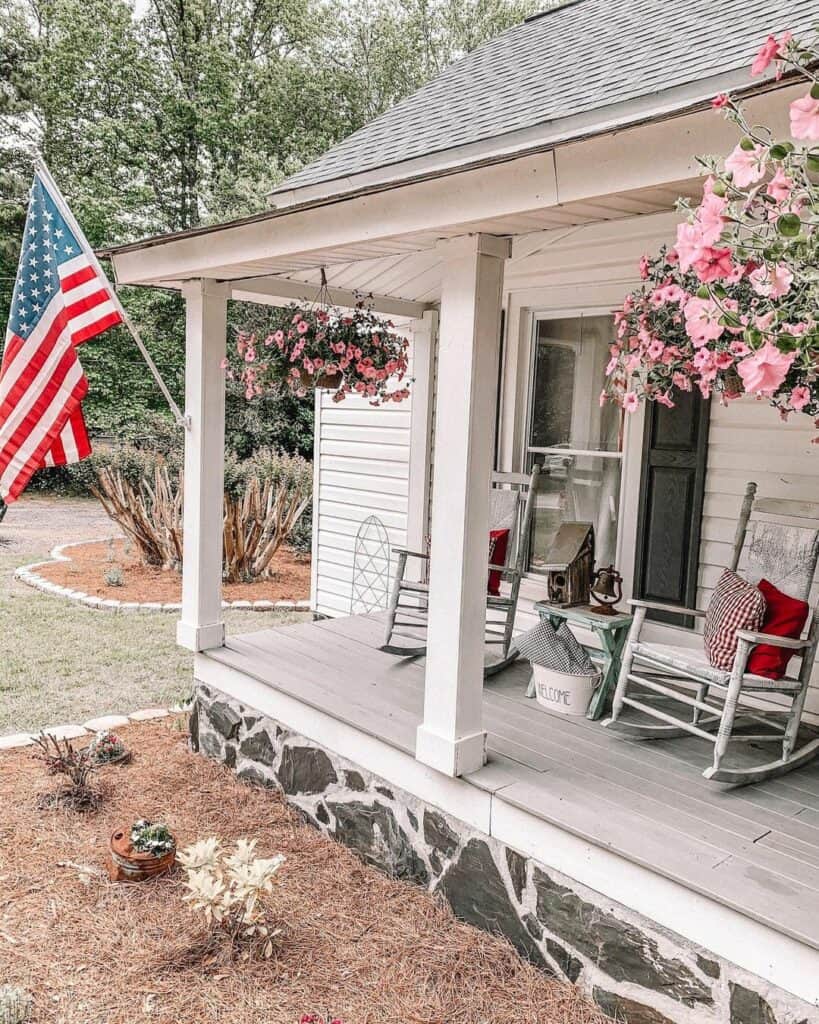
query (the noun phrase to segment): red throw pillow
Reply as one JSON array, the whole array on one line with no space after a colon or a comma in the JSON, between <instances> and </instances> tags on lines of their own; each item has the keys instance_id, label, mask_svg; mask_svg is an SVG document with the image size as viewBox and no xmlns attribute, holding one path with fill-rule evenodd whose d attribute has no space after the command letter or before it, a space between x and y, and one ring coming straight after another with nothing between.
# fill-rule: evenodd
<instances>
[{"instance_id":1,"label":"red throw pillow","mask_svg":"<svg viewBox=\"0 0 819 1024\"><path fill-rule=\"evenodd\" d=\"M765 600L759 589L744 580L731 570L725 569L712 594L705 618L703 639L705 650L711 665L724 670L730 670L733 666L737 648L737 630L758 630L762 623L765 611Z\"/></svg>"},{"instance_id":2,"label":"red throw pillow","mask_svg":"<svg viewBox=\"0 0 819 1024\"><path fill-rule=\"evenodd\" d=\"M506 558L509 536L509 529L490 530L489 565L505 566ZM500 596L501 570L490 570L488 580L488 594L495 596Z\"/></svg>"},{"instance_id":3,"label":"red throw pillow","mask_svg":"<svg viewBox=\"0 0 819 1024\"><path fill-rule=\"evenodd\" d=\"M764 579L759 582L758 587L766 601L766 612L760 631L766 633L793 639L799 639L809 614L810 609L807 602L793 598L782 592L768 581ZM796 652L769 644L760 644L751 651L747 667L748 672L775 680L784 678L789 660Z\"/></svg>"}]
</instances>

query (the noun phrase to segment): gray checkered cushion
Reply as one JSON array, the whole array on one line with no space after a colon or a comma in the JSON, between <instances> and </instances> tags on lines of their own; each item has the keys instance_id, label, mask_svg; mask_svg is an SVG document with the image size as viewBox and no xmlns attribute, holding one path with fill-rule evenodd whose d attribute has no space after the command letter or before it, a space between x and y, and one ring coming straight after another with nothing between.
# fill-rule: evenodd
<instances>
[{"instance_id":1,"label":"gray checkered cushion","mask_svg":"<svg viewBox=\"0 0 819 1024\"><path fill-rule=\"evenodd\" d=\"M533 663L563 673L577 675L594 675L596 670L588 654L575 638L565 621L555 630L548 620L541 620L535 627L516 639L516 645L521 654Z\"/></svg>"}]
</instances>

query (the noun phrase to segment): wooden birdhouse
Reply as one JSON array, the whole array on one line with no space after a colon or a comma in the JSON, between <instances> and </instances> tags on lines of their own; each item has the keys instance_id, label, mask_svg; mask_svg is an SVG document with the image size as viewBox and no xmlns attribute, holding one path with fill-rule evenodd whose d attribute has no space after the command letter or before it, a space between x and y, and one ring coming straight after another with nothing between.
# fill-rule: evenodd
<instances>
[{"instance_id":1,"label":"wooden birdhouse","mask_svg":"<svg viewBox=\"0 0 819 1024\"><path fill-rule=\"evenodd\" d=\"M562 607L585 604L589 603L594 561L594 526L587 522L564 522L559 528L549 552L547 563L540 567L547 575L548 598L550 603Z\"/></svg>"}]
</instances>

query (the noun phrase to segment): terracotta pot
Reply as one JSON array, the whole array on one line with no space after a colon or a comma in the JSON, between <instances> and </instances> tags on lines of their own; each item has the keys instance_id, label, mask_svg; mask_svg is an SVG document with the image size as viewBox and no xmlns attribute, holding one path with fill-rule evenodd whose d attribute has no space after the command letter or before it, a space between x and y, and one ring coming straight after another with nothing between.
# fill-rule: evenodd
<instances>
[{"instance_id":1,"label":"terracotta pot","mask_svg":"<svg viewBox=\"0 0 819 1024\"><path fill-rule=\"evenodd\" d=\"M300 370L300 376L301 382L304 387L310 387L337 390L342 382L342 372L326 373L315 376L309 374L304 370Z\"/></svg>"},{"instance_id":2,"label":"terracotta pot","mask_svg":"<svg viewBox=\"0 0 819 1024\"><path fill-rule=\"evenodd\" d=\"M154 877L169 871L175 862L176 850L175 848L160 856L138 851L133 848L130 839L130 829L118 829L112 834L109 846L108 871L111 881L127 881L138 882Z\"/></svg>"}]
</instances>

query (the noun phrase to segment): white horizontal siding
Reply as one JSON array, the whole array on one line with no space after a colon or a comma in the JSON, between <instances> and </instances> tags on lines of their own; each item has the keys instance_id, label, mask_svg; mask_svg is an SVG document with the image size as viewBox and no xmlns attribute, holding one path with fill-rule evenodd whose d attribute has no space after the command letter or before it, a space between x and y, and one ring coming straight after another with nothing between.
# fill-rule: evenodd
<instances>
[{"instance_id":1,"label":"white horizontal siding","mask_svg":"<svg viewBox=\"0 0 819 1024\"><path fill-rule=\"evenodd\" d=\"M315 452L313 579L312 605L315 611L328 616L342 616L351 614L356 535L362 523L370 516L376 516L384 527L391 547L406 545L410 442L411 398L394 407L374 408L364 399L349 397L342 403L333 403L330 393L320 392L317 401Z\"/></svg>"},{"instance_id":2,"label":"white horizontal siding","mask_svg":"<svg viewBox=\"0 0 819 1024\"><path fill-rule=\"evenodd\" d=\"M778 412L765 402L743 399L726 407L716 402L712 403L698 585L698 607L706 608L716 582L732 557L733 541L743 494L748 481L757 482L759 496L811 501L819 501L819 447L811 443L817 432L807 417L795 415L785 424L780 420ZM812 715L819 715L819 667L814 671L806 708ZM812 600L819 594L819 571L814 584Z\"/></svg>"}]
</instances>

